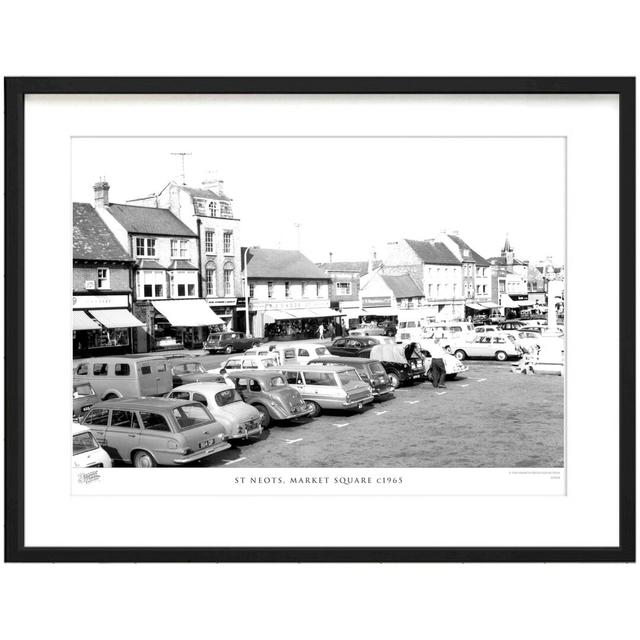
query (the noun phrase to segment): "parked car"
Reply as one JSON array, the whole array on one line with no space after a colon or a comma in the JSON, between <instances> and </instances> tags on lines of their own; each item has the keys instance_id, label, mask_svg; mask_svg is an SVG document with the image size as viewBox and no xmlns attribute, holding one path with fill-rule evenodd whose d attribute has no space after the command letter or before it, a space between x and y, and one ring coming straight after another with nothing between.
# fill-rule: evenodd
<instances>
[{"instance_id":1,"label":"parked car","mask_svg":"<svg viewBox=\"0 0 640 640\"><path fill-rule=\"evenodd\" d=\"M186 384L200 382L220 382L224 383L224 378L218 373L211 373L203 366L202 362L196 359L181 360L174 361L169 362L174 387Z\"/></svg>"},{"instance_id":2,"label":"parked car","mask_svg":"<svg viewBox=\"0 0 640 640\"><path fill-rule=\"evenodd\" d=\"M469 367L465 365L456 357L450 354L446 353L443 359L445 367L446 380L453 380L461 373L468 371ZM431 382L432 378L431 365L432 357L429 348L430 341L425 341L420 346L421 352L424 357L424 363L426 371L426 379Z\"/></svg>"},{"instance_id":3,"label":"parked car","mask_svg":"<svg viewBox=\"0 0 640 640\"><path fill-rule=\"evenodd\" d=\"M203 348L211 353L225 353L242 352L249 348L260 344L261 339L249 337L241 332L233 331L231 332L219 332L210 334L204 343Z\"/></svg>"},{"instance_id":4,"label":"parked car","mask_svg":"<svg viewBox=\"0 0 640 640\"><path fill-rule=\"evenodd\" d=\"M522 349L516 344L515 339L507 334L493 335L477 335L472 342L461 341L450 341L447 347L459 360L463 360L467 358L489 358L504 361L510 358L520 358L522 355Z\"/></svg>"},{"instance_id":5,"label":"parked car","mask_svg":"<svg viewBox=\"0 0 640 640\"><path fill-rule=\"evenodd\" d=\"M474 327L472 323L468 322L449 322L445 323L434 323L423 326L423 337L420 341L436 338L442 338L446 339L453 338L470 339L474 334Z\"/></svg>"},{"instance_id":6,"label":"parked car","mask_svg":"<svg viewBox=\"0 0 640 640\"><path fill-rule=\"evenodd\" d=\"M281 421L302 418L311 414L312 410L303 399L298 390L288 385L281 372L268 370L240 371L229 371L227 375L233 381L243 400L257 409L261 415L261 424L263 428L268 427L273 420Z\"/></svg>"},{"instance_id":7,"label":"parked car","mask_svg":"<svg viewBox=\"0 0 640 640\"><path fill-rule=\"evenodd\" d=\"M72 433L72 442L73 448L72 463L74 468L109 468L112 466L111 459L105 450L100 446L89 428L81 424L74 423Z\"/></svg>"},{"instance_id":8,"label":"parked car","mask_svg":"<svg viewBox=\"0 0 640 640\"><path fill-rule=\"evenodd\" d=\"M488 317L488 321L492 324L498 324L504 321L505 319L504 315L497 309L492 309Z\"/></svg>"},{"instance_id":9,"label":"parked car","mask_svg":"<svg viewBox=\"0 0 640 640\"><path fill-rule=\"evenodd\" d=\"M212 455L230 447L224 426L216 421L207 408L200 403L166 398L129 398L97 403L92 408L83 421L112 459L131 463L136 467L154 467L158 465L180 466Z\"/></svg>"},{"instance_id":10,"label":"parked car","mask_svg":"<svg viewBox=\"0 0 640 640\"><path fill-rule=\"evenodd\" d=\"M161 356L152 356L148 355L139 355L106 356L84 359L74 363L73 384L90 383L98 397L102 400L127 397L135 398L143 396L162 396L172 389L172 376L166 359Z\"/></svg>"},{"instance_id":11,"label":"parked car","mask_svg":"<svg viewBox=\"0 0 640 640\"><path fill-rule=\"evenodd\" d=\"M357 327L349 330L349 335L354 336L387 336L392 337L396 335L397 331L397 326L395 322L391 321L384 321L380 323L363 323Z\"/></svg>"},{"instance_id":12,"label":"parked car","mask_svg":"<svg viewBox=\"0 0 640 640\"><path fill-rule=\"evenodd\" d=\"M90 383L86 382L73 384L73 418L78 419L86 412L89 410L92 405L99 401L99 399Z\"/></svg>"},{"instance_id":13,"label":"parked car","mask_svg":"<svg viewBox=\"0 0 640 640\"><path fill-rule=\"evenodd\" d=\"M225 377L228 371L244 370L273 369L277 368L277 361L275 355L266 356L239 354L222 361L216 366L207 370L213 375L222 376L221 381L226 381Z\"/></svg>"},{"instance_id":14,"label":"parked car","mask_svg":"<svg viewBox=\"0 0 640 640\"><path fill-rule=\"evenodd\" d=\"M372 359L364 358L351 358L327 355L309 361L308 364L313 365L317 364L322 365L332 364L349 366L354 368L363 381L367 383L370 387L374 398L383 398L391 397L394 393L394 388L391 384L388 376L381 362Z\"/></svg>"},{"instance_id":15,"label":"parked car","mask_svg":"<svg viewBox=\"0 0 640 640\"><path fill-rule=\"evenodd\" d=\"M370 358L380 361L388 375L391 385L395 388L403 384L411 384L426 379L426 371L423 359L421 354L417 354L406 346L395 344L382 344L374 345L370 350Z\"/></svg>"},{"instance_id":16,"label":"parked car","mask_svg":"<svg viewBox=\"0 0 640 640\"><path fill-rule=\"evenodd\" d=\"M371 348L389 340L394 344L393 338L388 338L384 340L382 336L377 336L373 337L369 336L353 337L349 336L345 337L336 338L327 348L331 355L349 357L370 357Z\"/></svg>"},{"instance_id":17,"label":"parked car","mask_svg":"<svg viewBox=\"0 0 640 640\"><path fill-rule=\"evenodd\" d=\"M313 343L306 343L302 342L300 343L278 346L275 351L271 352L277 355L279 365L290 364L306 364L311 359L326 355L330 355L326 346L321 344Z\"/></svg>"},{"instance_id":18,"label":"parked car","mask_svg":"<svg viewBox=\"0 0 640 640\"><path fill-rule=\"evenodd\" d=\"M475 326L474 331L475 334L479 334L483 335L489 333L495 333L500 331L499 326L495 325L482 325L480 326ZM470 338L473 339L473 336Z\"/></svg>"},{"instance_id":19,"label":"parked car","mask_svg":"<svg viewBox=\"0 0 640 640\"><path fill-rule=\"evenodd\" d=\"M525 322L520 320L509 320L500 322L498 326L500 330L514 330L518 331L522 329L527 326Z\"/></svg>"},{"instance_id":20,"label":"parked car","mask_svg":"<svg viewBox=\"0 0 640 640\"><path fill-rule=\"evenodd\" d=\"M297 389L310 408L312 417L318 416L325 409L350 410L362 410L363 406L373 401L373 396L370 386L362 380L354 368L350 366L338 365L328 365L321 367L317 365L289 365L282 368L282 372L288 384Z\"/></svg>"},{"instance_id":21,"label":"parked car","mask_svg":"<svg viewBox=\"0 0 640 640\"><path fill-rule=\"evenodd\" d=\"M241 397L237 390L228 387L225 383L209 382L198 382L179 386L168 393L166 397L182 400L196 401L207 407L213 416L225 429L228 439L247 438L258 435L262 432L261 415L258 410L242 401Z\"/></svg>"}]
</instances>

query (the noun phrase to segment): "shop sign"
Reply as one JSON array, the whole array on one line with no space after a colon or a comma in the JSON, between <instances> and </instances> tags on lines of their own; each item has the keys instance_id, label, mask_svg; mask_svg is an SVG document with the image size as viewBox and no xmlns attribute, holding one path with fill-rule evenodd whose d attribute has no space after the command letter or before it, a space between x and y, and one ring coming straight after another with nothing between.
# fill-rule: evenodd
<instances>
[{"instance_id":1,"label":"shop sign","mask_svg":"<svg viewBox=\"0 0 640 640\"><path fill-rule=\"evenodd\" d=\"M207 304L210 306L237 306L237 298L218 298L206 297L205 299Z\"/></svg>"},{"instance_id":2,"label":"shop sign","mask_svg":"<svg viewBox=\"0 0 640 640\"><path fill-rule=\"evenodd\" d=\"M321 308L325 308L329 307L329 299L321 299L314 301L308 301L304 300L296 302L279 302L275 303L255 302L251 302L250 309L254 311L282 310L293 309Z\"/></svg>"},{"instance_id":3,"label":"shop sign","mask_svg":"<svg viewBox=\"0 0 640 640\"><path fill-rule=\"evenodd\" d=\"M128 295L124 294L125 295L108 295L98 296L94 295L80 296L73 296L72 300L73 304L73 309L88 309L111 308L124 308L128 307Z\"/></svg>"},{"instance_id":4,"label":"shop sign","mask_svg":"<svg viewBox=\"0 0 640 640\"><path fill-rule=\"evenodd\" d=\"M510 297L515 301L524 301L528 300L528 294L510 294Z\"/></svg>"},{"instance_id":5,"label":"shop sign","mask_svg":"<svg viewBox=\"0 0 640 640\"><path fill-rule=\"evenodd\" d=\"M391 296L378 296L376 297L362 297L362 306L366 308L371 307L391 307Z\"/></svg>"}]
</instances>

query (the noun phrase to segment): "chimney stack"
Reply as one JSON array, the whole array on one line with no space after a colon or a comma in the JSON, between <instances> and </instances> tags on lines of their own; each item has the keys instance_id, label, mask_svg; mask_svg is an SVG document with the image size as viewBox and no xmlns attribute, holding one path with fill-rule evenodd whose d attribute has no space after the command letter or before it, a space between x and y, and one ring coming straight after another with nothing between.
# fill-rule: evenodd
<instances>
[{"instance_id":1,"label":"chimney stack","mask_svg":"<svg viewBox=\"0 0 640 640\"><path fill-rule=\"evenodd\" d=\"M103 207L109 205L109 192L110 186L103 177L102 179L94 184L94 198L95 206L98 207L102 206Z\"/></svg>"},{"instance_id":2,"label":"chimney stack","mask_svg":"<svg viewBox=\"0 0 640 640\"><path fill-rule=\"evenodd\" d=\"M329 252L329 262L332 263L332 257L333 253L331 252Z\"/></svg>"}]
</instances>

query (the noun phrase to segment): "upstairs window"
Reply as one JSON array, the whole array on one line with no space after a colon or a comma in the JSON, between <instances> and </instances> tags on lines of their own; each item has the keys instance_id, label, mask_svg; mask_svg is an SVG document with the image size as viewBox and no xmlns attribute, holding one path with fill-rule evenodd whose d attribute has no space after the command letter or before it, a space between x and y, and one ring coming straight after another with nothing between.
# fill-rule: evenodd
<instances>
[{"instance_id":1,"label":"upstairs window","mask_svg":"<svg viewBox=\"0 0 640 640\"><path fill-rule=\"evenodd\" d=\"M172 240L170 241L171 253L171 257L174 258L178 257L178 241L176 240Z\"/></svg>"},{"instance_id":2,"label":"upstairs window","mask_svg":"<svg viewBox=\"0 0 640 640\"><path fill-rule=\"evenodd\" d=\"M189 245L187 240L181 240L179 244L180 246L180 258L189 258Z\"/></svg>"},{"instance_id":3,"label":"upstairs window","mask_svg":"<svg viewBox=\"0 0 640 640\"><path fill-rule=\"evenodd\" d=\"M205 230L205 252L209 254L215 253L215 232L212 230Z\"/></svg>"},{"instance_id":4,"label":"upstairs window","mask_svg":"<svg viewBox=\"0 0 640 640\"><path fill-rule=\"evenodd\" d=\"M209 215L212 217L217 217L218 215L218 205L217 201L210 201L208 204L209 211Z\"/></svg>"},{"instance_id":5,"label":"upstairs window","mask_svg":"<svg viewBox=\"0 0 640 640\"><path fill-rule=\"evenodd\" d=\"M108 268L98 268L97 271L98 275L97 276L97 289L110 289L110 274Z\"/></svg>"},{"instance_id":6,"label":"upstairs window","mask_svg":"<svg viewBox=\"0 0 640 640\"><path fill-rule=\"evenodd\" d=\"M198 199L194 199L194 208L196 213L199 214L204 214L206 213L205 204L204 200Z\"/></svg>"},{"instance_id":7,"label":"upstairs window","mask_svg":"<svg viewBox=\"0 0 640 640\"><path fill-rule=\"evenodd\" d=\"M225 231L223 235L223 251L226 255L232 253L232 232Z\"/></svg>"},{"instance_id":8,"label":"upstairs window","mask_svg":"<svg viewBox=\"0 0 640 640\"><path fill-rule=\"evenodd\" d=\"M216 277L215 266L211 264L207 264L205 273L206 289L206 296L216 296Z\"/></svg>"},{"instance_id":9,"label":"upstairs window","mask_svg":"<svg viewBox=\"0 0 640 640\"><path fill-rule=\"evenodd\" d=\"M352 291L351 282L336 282L336 291L337 295L351 295Z\"/></svg>"},{"instance_id":10,"label":"upstairs window","mask_svg":"<svg viewBox=\"0 0 640 640\"><path fill-rule=\"evenodd\" d=\"M285 298L289 298L291 297L290 282L286 281L284 284L285 290Z\"/></svg>"},{"instance_id":11,"label":"upstairs window","mask_svg":"<svg viewBox=\"0 0 640 640\"><path fill-rule=\"evenodd\" d=\"M156 240L153 238L136 238L136 256L141 257L156 257Z\"/></svg>"},{"instance_id":12,"label":"upstairs window","mask_svg":"<svg viewBox=\"0 0 640 640\"><path fill-rule=\"evenodd\" d=\"M274 289L273 282L272 283L271 281L267 283L267 292L268 298L273 298Z\"/></svg>"}]
</instances>

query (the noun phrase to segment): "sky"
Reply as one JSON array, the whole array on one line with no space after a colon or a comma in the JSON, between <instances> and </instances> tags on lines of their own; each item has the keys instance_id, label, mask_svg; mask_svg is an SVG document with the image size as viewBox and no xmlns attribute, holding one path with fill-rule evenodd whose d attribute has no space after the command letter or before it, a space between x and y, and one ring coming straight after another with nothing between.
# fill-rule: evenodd
<instances>
[{"instance_id":1,"label":"sky","mask_svg":"<svg viewBox=\"0 0 640 640\"><path fill-rule=\"evenodd\" d=\"M74 138L72 148L72 195L74 201L93 202L93 184L103 175L110 184L110 201L121 202L160 191L170 179L182 180L179 152L192 154L185 157L185 180L191 186L197 186L210 173L224 181L226 194L233 199L234 216L241 220L241 245L300 250L315 262L327 262L332 251L334 261L368 259L373 250L381 258L386 243L400 238L423 239L434 237L439 231L456 231L471 247L485 257L499 255L507 233L517 258L537 261L551 255L557 264L564 264L565 228L565 165L563 138L351 138L320 137L222 138L111 138Z\"/></svg>"}]
</instances>

